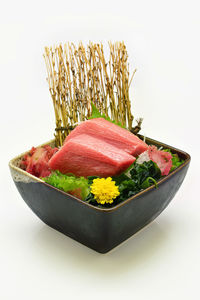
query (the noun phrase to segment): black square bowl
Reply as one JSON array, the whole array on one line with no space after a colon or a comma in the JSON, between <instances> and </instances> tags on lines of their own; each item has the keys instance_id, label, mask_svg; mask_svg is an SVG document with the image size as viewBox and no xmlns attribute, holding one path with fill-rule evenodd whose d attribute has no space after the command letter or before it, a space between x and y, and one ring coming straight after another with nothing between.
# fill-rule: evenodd
<instances>
[{"instance_id":1,"label":"black square bowl","mask_svg":"<svg viewBox=\"0 0 200 300\"><path fill-rule=\"evenodd\" d=\"M19 192L26 203L32 210L44 223L83 244L101 253L106 253L130 237L145 226L151 222L164 210L175 195L182 183L187 172L190 162L190 155L182 151L170 146L148 138L145 139L147 143L158 147L169 148L173 153L177 153L181 159L184 159L184 163L168 175L158 181L158 188L152 186L144 190L112 208L106 209L95 207L69 194L55 188L19 168L19 163L23 154L11 160L9 164L12 177ZM54 140L46 143L54 147Z\"/></svg>"}]
</instances>

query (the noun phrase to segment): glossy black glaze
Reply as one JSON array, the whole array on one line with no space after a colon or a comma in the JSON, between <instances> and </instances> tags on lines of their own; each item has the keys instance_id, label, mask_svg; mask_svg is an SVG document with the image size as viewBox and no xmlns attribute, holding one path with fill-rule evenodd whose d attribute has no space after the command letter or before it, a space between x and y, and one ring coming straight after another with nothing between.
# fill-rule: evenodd
<instances>
[{"instance_id":1,"label":"glossy black glaze","mask_svg":"<svg viewBox=\"0 0 200 300\"><path fill-rule=\"evenodd\" d=\"M27 204L40 219L48 225L83 244L101 253L106 253L141 229L157 217L166 207L175 195L183 181L189 166L190 158L188 154L164 144L148 139L148 143L152 143L158 146L164 145L176 152L186 160L185 163L169 175L159 181L158 188L151 187L130 198L114 207L109 209L101 209L88 204L45 183L39 182L32 182L28 183L17 181L15 183L22 197Z\"/></svg>"}]
</instances>

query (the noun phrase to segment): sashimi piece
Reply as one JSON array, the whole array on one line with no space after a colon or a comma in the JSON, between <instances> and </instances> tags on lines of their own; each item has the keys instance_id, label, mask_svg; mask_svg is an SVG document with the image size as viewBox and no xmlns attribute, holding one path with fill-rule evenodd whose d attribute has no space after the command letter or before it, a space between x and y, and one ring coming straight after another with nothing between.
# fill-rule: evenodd
<instances>
[{"instance_id":1,"label":"sashimi piece","mask_svg":"<svg viewBox=\"0 0 200 300\"><path fill-rule=\"evenodd\" d=\"M116 147L123 150L128 153L134 156L136 156L148 149L148 145L141 140L135 135L129 131L106 120L102 118L98 118L85 121L80 124L69 134L65 140L65 143L71 139L81 134L87 134L103 140Z\"/></svg>"},{"instance_id":2,"label":"sashimi piece","mask_svg":"<svg viewBox=\"0 0 200 300\"><path fill-rule=\"evenodd\" d=\"M146 151L141 154L140 155L137 160L137 163L141 164L145 161L147 161L151 160L155 162L157 164L161 171L161 175L168 175L171 169L172 165L172 156L169 152L161 151L163 150L158 150L156 146L149 146L147 151Z\"/></svg>"},{"instance_id":3,"label":"sashimi piece","mask_svg":"<svg viewBox=\"0 0 200 300\"><path fill-rule=\"evenodd\" d=\"M37 177L45 177L50 175L51 171L49 167L48 162L53 155L58 151L58 148L52 148L48 145L46 145L42 147L36 147L38 148L32 147L32 148L29 152L29 153L25 155L21 161L20 165L22 169L26 170L29 173Z\"/></svg>"},{"instance_id":4,"label":"sashimi piece","mask_svg":"<svg viewBox=\"0 0 200 300\"><path fill-rule=\"evenodd\" d=\"M161 171L161 175L168 175L171 169L172 165L172 155L168 152L164 152L166 151L159 150L154 146L149 146L148 151L149 156L150 160L154 161L157 164Z\"/></svg>"},{"instance_id":5,"label":"sashimi piece","mask_svg":"<svg viewBox=\"0 0 200 300\"><path fill-rule=\"evenodd\" d=\"M83 176L85 177L93 175L104 177L112 176L117 175L121 173L125 170L135 161L135 157L134 157L119 149L109 144L102 140L86 134L78 135L64 144L57 153L53 156L49 162L50 169L57 170L64 174L71 173L77 176Z\"/></svg>"}]
</instances>

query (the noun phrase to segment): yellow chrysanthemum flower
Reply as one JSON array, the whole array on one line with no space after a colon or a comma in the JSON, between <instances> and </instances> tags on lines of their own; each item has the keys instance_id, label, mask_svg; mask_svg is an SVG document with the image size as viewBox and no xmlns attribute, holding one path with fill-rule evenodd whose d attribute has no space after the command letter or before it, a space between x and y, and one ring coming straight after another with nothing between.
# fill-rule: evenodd
<instances>
[{"instance_id":1,"label":"yellow chrysanthemum flower","mask_svg":"<svg viewBox=\"0 0 200 300\"><path fill-rule=\"evenodd\" d=\"M110 204L113 203L113 199L114 199L121 194L119 192L118 186L115 185L115 181L112 181L112 178L110 177L106 178L100 178L94 179L92 184L91 187L91 193L94 194L94 200L95 198L97 202L101 204L110 203Z\"/></svg>"}]
</instances>

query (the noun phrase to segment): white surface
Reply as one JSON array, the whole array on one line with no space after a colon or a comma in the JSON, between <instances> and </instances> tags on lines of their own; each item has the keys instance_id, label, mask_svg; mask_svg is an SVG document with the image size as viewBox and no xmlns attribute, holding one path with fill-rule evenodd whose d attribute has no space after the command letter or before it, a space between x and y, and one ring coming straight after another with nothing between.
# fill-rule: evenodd
<instances>
[{"instance_id":1,"label":"white surface","mask_svg":"<svg viewBox=\"0 0 200 300\"><path fill-rule=\"evenodd\" d=\"M199 114L200 92L199 84L200 52L199 33L200 29L199 8L199 1L115 1L83 2L81 1L11 1L1 4L0 19L1 116L0 120L1 136L1 155L0 264L1 283L0 296L1 300L14 299L138 299L199 299L200 250L199 147ZM137 68L131 92L135 117L144 117L143 131L146 135L184 150L192 155L192 162L186 178L181 188L167 209L151 225L119 247L105 255L98 254L44 225L31 211L22 200L11 179L7 164L11 158L28 149L52 138L54 123L53 109L46 81L46 71L42 55L44 46L67 41L105 41L110 40L114 41L123 39L127 46L132 68Z\"/></svg>"}]
</instances>

